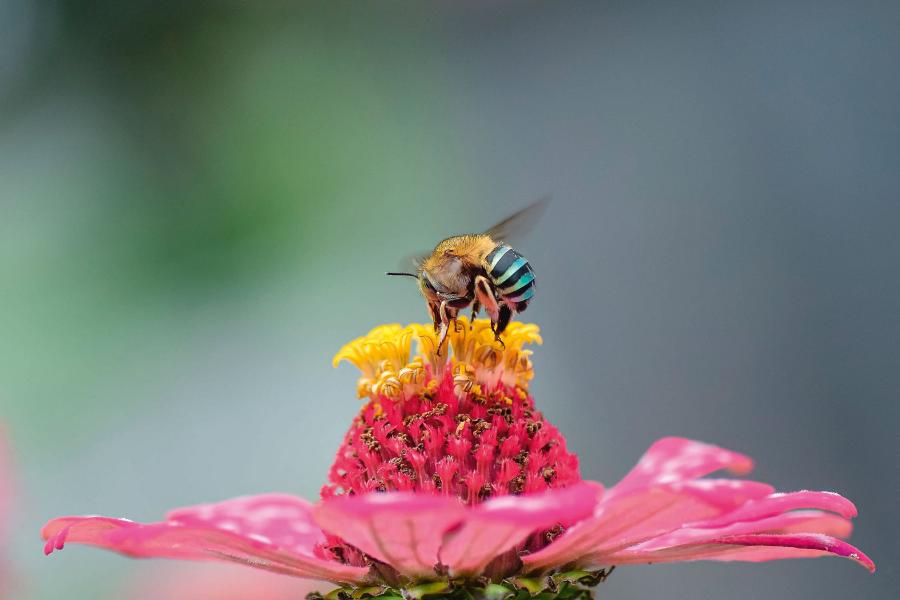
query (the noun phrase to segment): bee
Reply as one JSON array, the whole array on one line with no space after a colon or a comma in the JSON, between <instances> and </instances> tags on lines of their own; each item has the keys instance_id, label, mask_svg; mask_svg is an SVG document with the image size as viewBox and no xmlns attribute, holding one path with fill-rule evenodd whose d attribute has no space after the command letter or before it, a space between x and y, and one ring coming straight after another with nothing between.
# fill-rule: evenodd
<instances>
[{"instance_id":1,"label":"bee","mask_svg":"<svg viewBox=\"0 0 900 600\"><path fill-rule=\"evenodd\" d=\"M471 306L473 321L482 308L490 318L496 341L503 345L502 335L514 315L526 310L535 293L535 275L532 267L526 258L507 243L508 236L531 228L549 203L549 198L542 198L492 227L483 233L459 235L447 238L436 245L433 251L416 259L417 272L390 272L386 275L415 277L426 301L438 338L437 354L440 355L451 324L455 327L458 313Z\"/></svg>"}]
</instances>

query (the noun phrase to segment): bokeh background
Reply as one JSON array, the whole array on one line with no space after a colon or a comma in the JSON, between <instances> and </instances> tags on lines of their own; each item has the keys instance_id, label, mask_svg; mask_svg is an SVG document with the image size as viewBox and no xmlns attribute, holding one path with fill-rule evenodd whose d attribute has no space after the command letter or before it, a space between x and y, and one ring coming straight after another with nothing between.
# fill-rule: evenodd
<instances>
[{"instance_id":1,"label":"bokeh background","mask_svg":"<svg viewBox=\"0 0 900 600\"><path fill-rule=\"evenodd\" d=\"M17 494L9 549L19 599L126 598L160 566L77 547L45 559L37 533L44 520L62 514L100 513L153 521L169 508L266 490L316 496L338 443L357 407L353 368L331 369L330 357L343 343L382 322L428 319L412 282L383 277L400 259L448 235L481 229L548 192L555 198L540 227L518 245L538 269L541 291L526 316L542 325L546 343L536 354L535 397L582 458L584 476L614 483L654 438L673 433L726 445L758 458L757 476L784 489L833 489L854 498L862 512L853 538L881 567L874 577L847 561L821 559L757 565L702 564L622 568L600 590L603 598L889 598L898 593L898 392L900 385L900 4L892 1L698 2L238 2L4 0L0 2L0 413L14 449Z\"/></svg>"}]
</instances>

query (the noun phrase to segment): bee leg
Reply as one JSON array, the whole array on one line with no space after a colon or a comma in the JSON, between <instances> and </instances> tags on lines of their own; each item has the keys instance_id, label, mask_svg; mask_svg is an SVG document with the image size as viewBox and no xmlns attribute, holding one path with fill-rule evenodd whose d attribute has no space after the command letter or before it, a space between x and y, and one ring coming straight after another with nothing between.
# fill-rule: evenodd
<instances>
[{"instance_id":1,"label":"bee leg","mask_svg":"<svg viewBox=\"0 0 900 600\"><path fill-rule=\"evenodd\" d=\"M480 302L476 299L473 303L472 308L472 312L470 321L469 326L470 332L474 326L474 322L478 315L480 308Z\"/></svg>"},{"instance_id":2,"label":"bee leg","mask_svg":"<svg viewBox=\"0 0 900 600\"><path fill-rule=\"evenodd\" d=\"M440 326L440 329L438 339L438 344L436 353L437 357L442 355L442 349L447 337L449 329L447 324L445 323Z\"/></svg>"},{"instance_id":3,"label":"bee leg","mask_svg":"<svg viewBox=\"0 0 900 600\"><path fill-rule=\"evenodd\" d=\"M483 307L493 323L496 323L498 319L500 308L498 304L493 286L488 279L483 276L479 275L475 277L475 285L476 305Z\"/></svg>"},{"instance_id":4,"label":"bee leg","mask_svg":"<svg viewBox=\"0 0 900 600\"><path fill-rule=\"evenodd\" d=\"M496 323L492 322L491 326L492 332L493 332L495 337L495 341L499 343L504 350L505 348L505 344L501 338L499 333L497 332Z\"/></svg>"},{"instance_id":5,"label":"bee leg","mask_svg":"<svg viewBox=\"0 0 900 600\"><path fill-rule=\"evenodd\" d=\"M455 315L451 316L447 306L447 301L442 301L438 309L440 321L440 325L437 349L436 354L441 357L441 351L447 337L449 330L449 325L451 318L455 319Z\"/></svg>"},{"instance_id":6,"label":"bee leg","mask_svg":"<svg viewBox=\"0 0 900 600\"><path fill-rule=\"evenodd\" d=\"M438 305L433 303L429 302L428 307L433 320L433 325L435 333L438 333L440 330L441 323Z\"/></svg>"},{"instance_id":7,"label":"bee leg","mask_svg":"<svg viewBox=\"0 0 900 600\"><path fill-rule=\"evenodd\" d=\"M479 302L484 308L491 320L491 328L495 335L495 339L505 348L504 342L500 339L500 335L506 327L511 317L511 310L504 304L498 303L495 290L493 286L486 277L478 275L475 279L475 286L476 302Z\"/></svg>"},{"instance_id":8,"label":"bee leg","mask_svg":"<svg viewBox=\"0 0 900 600\"><path fill-rule=\"evenodd\" d=\"M510 321L512 316L512 309L505 304L501 304L499 311L499 317L495 325L492 322L492 329L495 335L495 340L498 341L505 349L505 345L500 336L504 332Z\"/></svg>"}]
</instances>

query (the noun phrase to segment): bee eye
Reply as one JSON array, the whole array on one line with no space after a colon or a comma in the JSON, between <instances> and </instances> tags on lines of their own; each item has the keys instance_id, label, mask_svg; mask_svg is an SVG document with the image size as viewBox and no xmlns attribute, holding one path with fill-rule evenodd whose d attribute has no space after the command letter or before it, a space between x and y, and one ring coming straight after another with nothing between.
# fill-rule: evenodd
<instances>
[{"instance_id":1,"label":"bee eye","mask_svg":"<svg viewBox=\"0 0 900 600\"><path fill-rule=\"evenodd\" d=\"M427 274L423 272L422 280L425 287L429 290L433 292L436 292L436 290Z\"/></svg>"}]
</instances>

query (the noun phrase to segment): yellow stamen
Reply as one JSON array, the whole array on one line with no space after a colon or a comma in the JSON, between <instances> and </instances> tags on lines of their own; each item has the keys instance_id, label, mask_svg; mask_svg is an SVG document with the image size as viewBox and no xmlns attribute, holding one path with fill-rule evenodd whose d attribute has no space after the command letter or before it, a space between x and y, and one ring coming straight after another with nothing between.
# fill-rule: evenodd
<instances>
[{"instance_id":1,"label":"yellow stamen","mask_svg":"<svg viewBox=\"0 0 900 600\"><path fill-rule=\"evenodd\" d=\"M487 385L489 389L501 381L507 385L516 387L521 395L534 375L530 358L531 350L522 349L525 345L543 343L537 325L511 322L502 337L505 347L496 341L489 320L477 319L471 325L466 317L460 317L457 324L449 328L448 341L439 356L437 352L437 336L431 325L413 324L406 327L395 324L376 327L366 335L347 344L335 355L333 363L336 367L343 359L355 365L363 373L357 386L360 397L399 399L406 393L428 391L425 386L433 389L436 384L434 378L425 384L427 367L437 379L450 367L458 393L477 391L481 395L482 386ZM411 354L413 338L418 342L416 354Z\"/></svg>"},{"instance_id":2,"label":"yellow stamen","mask_svg":"<svg viewBox=\"0 0 900 600\"><path fill-rule=\"evenodd\" d=\"M337 366L341 360L346 360L359 368L365 376L375 377L379 369L386 362L388 368L398 370L407 365L413 335L413 331L408 327L403 327L398 324L381 325L373 329L366 335L344 346L335 356L333 360L333 366Z\"/></svg>"}]
</instances>

